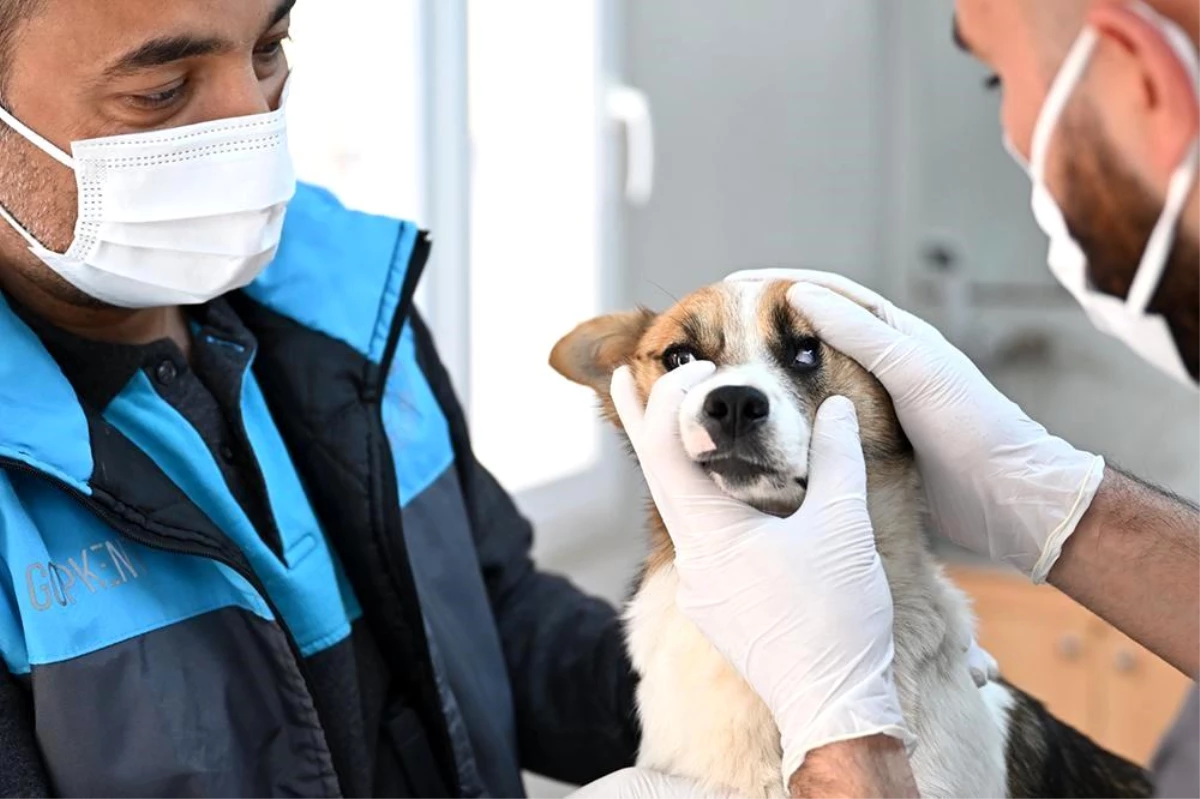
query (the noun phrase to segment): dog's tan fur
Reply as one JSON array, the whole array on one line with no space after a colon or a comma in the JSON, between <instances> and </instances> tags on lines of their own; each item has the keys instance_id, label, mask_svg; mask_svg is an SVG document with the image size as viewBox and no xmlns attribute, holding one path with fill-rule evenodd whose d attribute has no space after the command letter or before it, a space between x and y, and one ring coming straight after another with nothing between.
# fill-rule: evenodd
<instances>
[{"instance_id":1,"label":"dog's tan fur","mask_svg":"<svg viewBox=\"0 0 1200 799\"><path fill-rule=\"evenodd\" d=\"M674 606L674 550L657 511L650 509L651 547L642 581L627 613L627 629L635 667L641 675L639 697L643 726L642 764L695 778L710 787L747 796L782 796L778 732L761 701ZM970 677L961 656L970 637L970 618L961 597L948 585L926 555L916 523L920 511L916 479L907 445L885 390L861 367L843 354L828 351L821 374L802 401L811 415L825 398L839 393L855 402L869 470L869 496L889 509L878 521L878 544L897 600L897 675L900 691L918 733L943 732L916 707L915 697L924 687L910 677L911 671L928 672L925 662L954 673L947 676L964 693ZM644 311L602 317L583 324L557 344L550 362L562 375L595 389L607 418L619 425L608 391L612 372L620 365L629 365L644 404L655 381L665 372L662 353L680 339L682 326L713 360L720 361L729 345L725 338L738 318L738 296L723 284L700 289L658 317ZM765 286L759 304L785 310L796 333L812 333L810 323L786 303L786 282ZM963 794L964 781L918 774L918 784L928 793ZM956 756L972 756L999 769L1002 737L994 728L990 737L995 758L957 748ZM997 796L1003 788L1002 774L979 777ZM970 715L987 721L985 704L978 697ZM763 326L775 323L765 315L757 316ZM906 647L903 631L913 628ZM949 655L954 663L939 662L942 655ZM944 620L949 617L959 622L952 628Z\"/></svg>"},{"instance_id":2,"label":"dog's tan fur","mask_svg":"<svg viewBox=\"0 0 1200 799\"><path fill-rule=\"evenodd\" d=\"M666 372L661 360L665 350L678 341L680 327L684 319L695 320L706 351L719 354L723 348L722 331L734 313L728 292L718 285L699 289L660 315L645 309L601 316L580 324L554 346L549 365L569 380L590 387L597 395L603 417L617 428L622 427L608 390L612 375L619 366L630 366L643 405L654 383ZM830 351L825 363L827 376L812 397L814 409L828 396L844 395L855 403L866 454L879 470L887 472L907 467L908 444L900 430L891 402L882 386L855 362L841 353ZM674 561L674 548L657 512L651 507L649 522L650 542L647 568L649 572ZM790 284L780 281L767 287L762 302L786 308L786 291ZM809 321L789 307L794 328L801 333L813 333Z\"/></svg>"},{"instance_id":3,"label":"dog's tan fur","mask_svg":"<svg viewBox=\"0 0 1200 799\"><path fill-rule=\"evenodd\" d=\"M945 578L926 546L921 488L913 457L886 391L865 369L843 354L822 346L821 370L806 378L783 400L810 425L818 406L830 395L848 396L856 406L868 475L868 506L894 602L895 678L904 716L920 742L910 761L922 796L1050 795L1034 777L1049 750L1044 730L1024 725L1009 740L1010 716L1042 712L1036 701L1000 682L976 689L965 660L974 625L965 597ZM784 796L779 734L765 705L677 608L673 545L657 511L650 505L650 549L644 572L625 613L628 647L639 678L638 700L643 732L638 764L687 777L718 793L742 796ZM621 365L630 366L643 406L655 381L665 373L663 353L685 339L707 359L732 368L764 355L746 342L761 342L782 325L798 336L812 335L811 324L786 302L787 282L746 286L725 283L698 290L659 316L645 310L599 317L579 326L556 345L549 361L561 374L596 391L605 418L621 427L609 393L612 372ZM1137 796L1148 786L1137 769L1097 750L1077 733L1067 741L1086 761L1079 773L1094 776L1098 787ZM746 499L767 513L789 514L803 501L793 488L781 498L758 493ZM1025 759L1016 764L1019 780L1006 779L1006 751Z\"/></svg>"}]
</instances>

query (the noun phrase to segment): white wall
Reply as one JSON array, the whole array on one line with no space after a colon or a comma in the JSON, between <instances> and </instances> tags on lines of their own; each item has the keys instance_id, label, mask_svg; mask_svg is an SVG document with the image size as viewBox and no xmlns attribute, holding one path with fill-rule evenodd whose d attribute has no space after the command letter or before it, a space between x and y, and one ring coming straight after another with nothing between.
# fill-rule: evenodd
<instances>
[{"instance_id":1,"label":"white wall","mask_svg":"<svg viewBox=\"0 0 1200 799\"><path fill-rule=\"evenodd\" d=\"M658 143L655 194L646 207L630 211L626 227L630 299L660 309L671 302L668 294L679 295L743 266L820 266L867 278L877 266L877 218L883 198L879 194L880 79L876 4L871 0L651 0L626 2L626 66L630 82L650 95Z\"/></svg>"}]
</instances>

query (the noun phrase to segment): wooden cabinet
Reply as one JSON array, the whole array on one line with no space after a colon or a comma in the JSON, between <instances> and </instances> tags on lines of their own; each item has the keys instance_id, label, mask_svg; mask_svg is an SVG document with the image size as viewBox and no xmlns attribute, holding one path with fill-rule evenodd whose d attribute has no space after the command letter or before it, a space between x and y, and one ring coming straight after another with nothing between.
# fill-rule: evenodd
<instances>
[{"instance_id":1,"label":"wooden cabinet","mask_svg":"<svg viewBox=\"0 0 1200 799\"><path fill-rule=\"evenodd\" d=\"M1097 651L1097 703L1099 711L1095 737L1108 747L1138 762L1147 762L1152 755L1158 739L1177 714L1183 695L1191 683L1175 669L1114 629L1106 628Z\"/></svg>"},{"instance_id":2,"label":"wooden cabinet","mask_svg":"<svg viewBox=\"0 0 1200 799\"><path fill-rule=\"evenodd\" d=\"M979 643L998 660L1003 677L1044 702L1050 711L1106 748L1142 764L1147 764L1162 734L1173 720L1191 683L1185 676L1050 586L1035 586L1020 578L990 568L950 567L947 573L973 599Z\"/></svg>"}]
</instances>

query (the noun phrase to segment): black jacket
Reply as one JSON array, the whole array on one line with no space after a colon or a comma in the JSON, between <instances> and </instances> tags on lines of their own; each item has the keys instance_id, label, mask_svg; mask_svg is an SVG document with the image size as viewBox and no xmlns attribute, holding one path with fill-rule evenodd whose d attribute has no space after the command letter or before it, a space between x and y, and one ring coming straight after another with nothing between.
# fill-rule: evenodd
<instances>
[{"instance_id":1,"label":"black jacket","mask_svg":"<svg viewBox=\"0 0 1200 799\"><path fill-rule=\"evenodd\" d=\"M343 709L314 706L305 665L350 645L352 623L366 623L393 677L379 740L403 768L390 793L469 795L520 793L520 768L578 784L630 764L637 746L632 677L614 608L537 569L530 558L532 531L510 498L472 454L465 421L426 329L410 308L428 242L412 225L346 211L323 191L302 186L290 208L280 254L259 280L230 299L259 342L244 395L244 414L283 539L273 553L257 535L176 420L133 381L103 412L81 403L38 341L0 299L0 685L0 793L333 795L342 790L322 725Z\"/></svg>"}]
</instances>

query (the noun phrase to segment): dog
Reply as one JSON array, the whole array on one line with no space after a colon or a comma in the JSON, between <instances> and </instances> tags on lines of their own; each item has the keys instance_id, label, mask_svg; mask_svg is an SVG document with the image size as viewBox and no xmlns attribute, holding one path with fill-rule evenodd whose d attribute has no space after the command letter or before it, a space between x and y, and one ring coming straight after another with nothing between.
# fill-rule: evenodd
<instances>
[{"instance_id":1,"label":"dog","mask_svg":"<svg viewBox=\"0 0 1200 799\"><path fill-rule=\"evenodd\" d=\"M1151 786L1144 770L1108 752L1054 717L1036 700L1000 678L978 688L970 675L966 655L975 625L967 598L943 573L928 548L921 482L911 450L884 387L855 361L821 343L807 319L787 301L788 280L720 283L697 290L660 315L644 309L602 316L579 325L555 345L549 362L562 376L596 391L606 420L621 428L608 391L613 371L628 364L644 404L658 377L692 360L711 360L718 369L689 392L680 411L679 432L686 453L729 495L769 514L788 515L800 507L806 493L809 438L816 410L826 397L842 394L856 405L867 472L869 514L894 601L895 679L904 717L919 741L909 760L921 796L1150 796ZM642 733L637 765L693 779L704 789L726 796L786 797L779 732L765 704L677 607L673 542L651 502L649 552L624 616L628 652L639 679L636 697Z\"/></svg>"}]
</instances>

